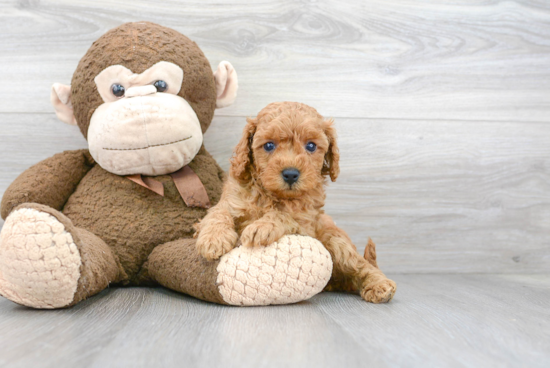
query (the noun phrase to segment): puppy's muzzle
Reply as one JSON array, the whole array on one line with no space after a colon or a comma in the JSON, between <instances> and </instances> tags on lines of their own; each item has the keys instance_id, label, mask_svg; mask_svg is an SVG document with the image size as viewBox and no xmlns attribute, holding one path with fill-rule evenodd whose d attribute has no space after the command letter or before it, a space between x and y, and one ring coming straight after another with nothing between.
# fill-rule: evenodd
<instances>
[{"instance_id":1,"label":"puppy's muzzle","mask_svg":"<svg viewBox=\"0 0 550 368\"><path fill-rule=\"evenodd\" d=\"M291 186L297 181L300 175L300 171L295 168L287 168L283 170L281 174L282 174L283 180Z\"/></svg>"}]
</instances>

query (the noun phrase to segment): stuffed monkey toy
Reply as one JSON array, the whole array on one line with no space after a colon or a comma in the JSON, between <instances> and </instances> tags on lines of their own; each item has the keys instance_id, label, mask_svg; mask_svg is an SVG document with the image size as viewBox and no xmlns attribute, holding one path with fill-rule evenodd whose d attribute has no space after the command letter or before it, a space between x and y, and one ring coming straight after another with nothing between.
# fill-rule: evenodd
<instances>
[{"instance_id":1,"label":"stuffed monkey toy","mask_svg":"<svg viewBox=\"0 0 550 368\"><path fill-rule=\"evenodd\" d=\"M71 306L101 291L110 285L160 285L210 302L240 305L260 305L298 302L320 292L329 280L332 267L330 254L312 238L289 236L263 249L236 249L217 261L208 261L197 254L192 226L206 214L206 209L219 202L225 173L203 146L203 136L212 121L215 108L229 106L236 97L237 75L230 63L222 61L214 74L207 59L196 44L178 32L149 22L126 23L111 30L95 41L79 63L69 86L53 84L51 100L59 119L66 123L78 126L88 143L89 149L62 152L37 164L21 174L4 193L1 204L1 215L5 222L0 235L0 294L16 303L35 308L62 308Z\"/></svg>"}]
</instances>

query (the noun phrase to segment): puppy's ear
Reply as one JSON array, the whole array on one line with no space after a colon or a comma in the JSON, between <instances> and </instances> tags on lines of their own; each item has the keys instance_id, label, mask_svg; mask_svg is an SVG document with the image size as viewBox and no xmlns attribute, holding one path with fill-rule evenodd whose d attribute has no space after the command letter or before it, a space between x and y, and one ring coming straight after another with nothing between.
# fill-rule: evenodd
<instances>
[{"instance_id":1,"label":"puppy's ear","mask_svg":"<svg viewBox=\"0 0 550 368\"><path fill-rule=\"evenodd\" d=\"M248 182L251 178L250 172L252 161L252 153L251 146L253 138L257 125L257 119L253 118L247 118L247 124L244 129L241 139L235 148L233 153L233 157L231 158L230 175L241 182Z\"/></svg>"},{"instance_id":2,"label":"puppy's ear","mask_svg":"<svg viewBox=\"0 0 550 368\"><path fill-rule=\"evenodd\" d=\"M322 175L330 175L331 181L335 182L340 172L339 165L339 152L336 140L336 131L333 125L333 121L334 120L330 119L325 122L325 133L329 141L329 147L325 155L324 160L322 171L321 170Z\"/></svg>"}]
</instances>

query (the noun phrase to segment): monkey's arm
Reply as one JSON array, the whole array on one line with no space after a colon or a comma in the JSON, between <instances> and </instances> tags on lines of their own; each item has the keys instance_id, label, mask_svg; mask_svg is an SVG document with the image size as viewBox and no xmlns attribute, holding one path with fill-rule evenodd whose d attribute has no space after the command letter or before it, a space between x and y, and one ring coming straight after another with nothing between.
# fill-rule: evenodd
<instances>
[{"instance_id":1,"label":"monkey's arm","mask_svg":"<svg viewBox=\"0 0 550 368\"><path fill-rule=\"evenodd\" d=\"M20 174L4 193L1 203L1 216L4 220L14 208L23 203L31 202L46 205L55 209L61 211L66 202L74 191L79 183L86 174L95 164L93 159L86 148L82 150L66 151L55 155L38 163Z\"/></svg>"}]
</instances>

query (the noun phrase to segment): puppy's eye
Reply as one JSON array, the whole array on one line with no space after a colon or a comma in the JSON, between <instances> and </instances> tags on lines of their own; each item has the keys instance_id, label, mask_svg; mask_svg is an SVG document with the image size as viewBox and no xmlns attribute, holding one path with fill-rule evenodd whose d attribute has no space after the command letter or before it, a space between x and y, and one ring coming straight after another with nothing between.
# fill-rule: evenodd
<instances>
[{"instance_id":1,"label":"puppy's eye","mask_svg":"<svg viewBox=\"0 0 550 368\"><path fill-rule=\"evenodd\" d=\"M271 142L268 142L264 144L264 147L263 145L265 151L270 152L274 150L276 146L275 143Z\"/></svg>"},{"instance_id":2,"label":"puppy's eye","mask_svg":"<svg viewBox=\"0 0 550 368\"><path fill-rule=\"evenodd\" d=\"M167 90L168 86L166 82L162 80L158 80L153 84L156 88L158 92L164 92Z\"/></svg>"},{"instance_id":3,"label":"puppy's eye","mask_svg":"<svg viewBox=\"0 0 550 368\"><path fill-rule=\"evenodd\" d=\"M306 150L310 152L314 152L315 151L317 147L315 143L311 142L308 142L305 147Z\"/></svg>"},{"instance_id":4,"label":"puppy's eye","mask_svg":"<svg viewBox=\"0 0 550 368\"><path fill-rule=\"evenodd\" d=\"M118 84L114 84L111 86L111 90L114 96L115 95L116 97L120 97L124 96L125 92L125 88L122 85Z\"/></svg>"}]
</instances>

